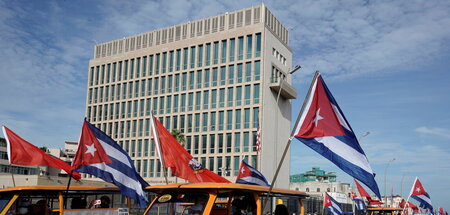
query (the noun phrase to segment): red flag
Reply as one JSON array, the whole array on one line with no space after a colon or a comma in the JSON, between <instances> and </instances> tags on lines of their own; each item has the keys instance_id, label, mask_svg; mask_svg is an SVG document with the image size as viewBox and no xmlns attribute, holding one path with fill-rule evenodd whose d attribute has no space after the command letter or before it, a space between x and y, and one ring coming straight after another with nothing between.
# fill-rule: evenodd
<instances>
[{"instance_id":1,"label":"red flag","mask_svg":"<svg viewBox=\"0 0 450 215\"><path fill-rule=\"evenodd\" d=\"M368 204L371 205L377 205L384 204L384 203L378 200L373 200L371 197L359 183L354 179L356 185L359 193L361 197L366 197L368 201Z\"/></svg>"},{"instance_id":2,"label":"red flag","mask_svg":"<svg viewBox=\"0 0 450 215\"><path fill-rule=\"evenodd\" d=\"M29 166L41 165L48 166L59 169L66 171L69 175L71 171L71 166L60 159L52 156L46 153L37 147L28 142L13 132L5 126L3 126L3 132L6 139L7 145L8 157L10 164ZM80 174L76 172L72 172L72 177L77 180L81 178Z\"/></svg>"},{"instance_id":3,"label":"red flag","mask_svg":"<svg viewBox=\"0 0 450 215\"><path fill-rule=\"evenodd\" d=\"M361 197L369 197L370 199L370 196L360 184L354 179L356 185L359 193Z\"/></svg>"},{"instance_id":4,"label":"red flag","mask_svg":"<svg viewBox=\"0 0 450 215\"><path fill-rule=\"evenodd\" d=\"M214 173L209 170L202 167L200 163L191 156L177 141L157 119L153 116L152 128L155 132L153 136L156 146L160 153L160 157L163 161L163 166L167 168L171 168L173 175L187 180L193 182L209 182L228 183L232 183L224 178Z\"/></svg>"}]
</instances>

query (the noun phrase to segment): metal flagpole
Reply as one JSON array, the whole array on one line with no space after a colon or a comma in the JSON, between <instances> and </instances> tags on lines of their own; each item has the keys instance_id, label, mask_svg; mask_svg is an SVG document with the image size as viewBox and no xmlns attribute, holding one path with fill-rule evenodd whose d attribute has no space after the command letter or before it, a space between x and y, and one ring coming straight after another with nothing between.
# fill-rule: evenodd
<instances>
[{"instance_id":1,"label":"metal flagpole","mask_svg":"<svg viewBox=\"0 0 450 215\"><path fill-rule=\"evenodd\" d=\"M409 208L409 200L414 188L415 183L417 179L417 176L416 178L413 185L412 190L411 190L406 202L405 206L403 207L402 214L403 215L406 207L408 206Z\"/></svg>"},{"instance_id":2,"label":"metal flagpole","mask_svg":"<svg viewBox=\"0 0 450 215\"><path fill-rule=\"evenodd\" d=\"M160 158L160 162L162 170L163 170L163 174L165 179L166 184L168 184L167 172L165 167L163 158L161 152L162 154L161 150L159 137L157 134L155 122L154 123L155 116L153 115L153 111L151 111L151 115L152 119L151 118L152 132L154 140L154 142L158 141L158 144L155 144L158 151L158 154Z\"/></svg>"},{"instance_id":3,"label":"metal flagpole","mask_svg":"<svg viewBox=\"0 0 450 215\"><path fill-rule=\"evenodd\" d=\"M307 94L304 101L300 112L296 120L296 122L291 132L290 138L288 140L282 156L278 166L275 173L273 180L271 181L271 185L268 192L267 196L264 201L263 208L263 212L265 208L271 192L275 183L285 157L292 141L293 137L295 134L296 128L304 111L304 109L306 105L306 101L309 97L312 89L313 84L316 80L319 74L319 71L317 70L313 79L311 83Z\"/></svg>"}]
</instances>

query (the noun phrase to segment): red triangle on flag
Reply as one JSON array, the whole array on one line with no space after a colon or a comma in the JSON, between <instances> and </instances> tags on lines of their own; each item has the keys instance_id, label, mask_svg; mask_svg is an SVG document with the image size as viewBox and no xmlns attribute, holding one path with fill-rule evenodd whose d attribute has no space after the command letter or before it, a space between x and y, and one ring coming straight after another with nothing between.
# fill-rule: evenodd
<instances>
[{"instance_id":1,"label":"red triangle on flag","mask_svg":"<svg viewBox=\"0 0 450 215\"><path fill-rule=\"evenodd\" d=\"M239 170L239 173L237 177L239 180L239 178L248 177L252 175L252 173L249 167L247 166L242 162L241 162Z\"/></svg>"},{"instance_id":2,"label":"red triangle on flag","mask_svg":"<svg viewBox=\"0 0 450 215\"><path fill-rule=\"evenodd\" d=\"M84 122L80 139L77 152L74 160L72 165L73 169L77 169L81 166L94 164L99 163L104 163L108 164L112 162L99 141L91 130L86 122Z\"/></svg>"},{"instance_id":3,"label":"red triangle on flag","mask_svg":"<svg viewBox=\"0 0 450 215\"><path fill-rule=\"evenodd\" d=\"M343 130L341 125L326 91L324 85L323 81L320 75L316 79L314 90L310 95L309 101L310 101L309 105L303 114L304 114L302 122L296 135L296 137L305 138L311 138L327 136L344 136L345 134Z\"/></svg>"},{"instance_id":4,"label":"red triangle on flag","mask_svg":"<svg viewBox=\"0 0 450 215\"><path fill-rule=\"evenodd\" d=\"M411 196L414 196L423 195L427 193L423 187L420 181L416 178L415 182L413 186L413 190L412 191Z\"/></svg>"}]
</instances>

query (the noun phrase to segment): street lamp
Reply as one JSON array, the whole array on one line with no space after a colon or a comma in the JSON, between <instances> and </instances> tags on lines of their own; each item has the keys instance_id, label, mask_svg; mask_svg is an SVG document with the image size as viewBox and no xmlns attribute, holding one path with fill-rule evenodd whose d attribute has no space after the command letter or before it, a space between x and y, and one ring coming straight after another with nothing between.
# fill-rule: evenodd
<instances>
[{"instance_id":1,"label":"street lamp","mask_svg":"<svg viewBox=\"0 0 450 215\"><path fill-rule=\"evenodd\" d=\"M389 160L386 166L385 171L384 187L385 205L384 203L385 207L387 207L387 198L386 187L387 173L387 169L390 163L396 160L395 158L391 158L393 159Z\"/></svg>"}]
</instances>

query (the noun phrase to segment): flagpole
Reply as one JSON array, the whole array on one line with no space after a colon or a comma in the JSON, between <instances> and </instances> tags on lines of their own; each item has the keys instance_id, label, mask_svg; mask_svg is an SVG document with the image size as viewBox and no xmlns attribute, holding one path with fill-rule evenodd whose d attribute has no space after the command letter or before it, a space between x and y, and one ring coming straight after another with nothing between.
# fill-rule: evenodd
<instances>
[{"instance_id":1,"label":"flagpole","mask_svg":"<svg viewBox=\"0 0 450 215\"><path fill-rule=\"evenodd\" d=\"M416 180L417 182L417 176L416 179L415 178L414 183L409 195L406 202L405 207L403 207L402 214L403 215L404 212L407 205L409 208L409 201L410 197L413 192L413 191L415 184Z\"/></svg>"},{"instance_id":2,"label":"flagpole","mask_svg":"<svg viewBox=\"0 0 450 215\"><path fill-rule=\"evenodd\" d=\"M282 156L277 168L269 189L267 196L264 201L263 208L263 212L265 208L270 195L277 178L285 157L292 141L293 137L295 134L296 128L304 111L306 105L306 101L310 95L313 85L315 82L319 74L320 74L318 70L317 70L313 79L311 83L307 94L304 101L300 112L296 120L296 122L291 132L291 134L288 140Z\"/></svg>"},{"instance_id":3,"label":"flagpole","mask_svg":"<svg viewBox=\"0 0 450 215\"><path fill-rule=\"evenodd\" d=\"M153 115L153 111L151 111L151 118L152 130L154 141L156 144L156 142L159 143L154 145L156 145L158 152L158 154L160 158L161 167L163 171L163 173L165 180L166 184L170 184L168 183L167 172L164 163L164 161L162 157L160 144L161 144L159 139L159 135L157 135L156 127L155 122L155 116Z\"/></svg>"}]
</instances>

